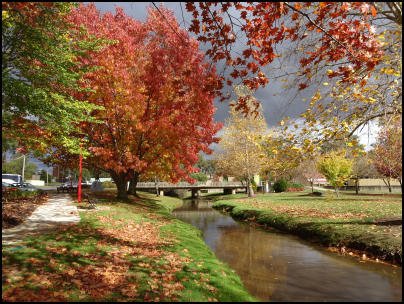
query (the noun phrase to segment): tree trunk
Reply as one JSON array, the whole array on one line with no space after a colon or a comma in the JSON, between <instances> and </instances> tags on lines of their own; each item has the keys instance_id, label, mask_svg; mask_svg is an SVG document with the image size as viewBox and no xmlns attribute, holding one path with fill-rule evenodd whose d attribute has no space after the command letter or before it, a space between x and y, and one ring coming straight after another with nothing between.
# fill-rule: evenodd
<instances>
[{"instance_id":1,"label":"tree trunk","mask_svg":"<svg viewBox=\"0 0 404 304\"><path fill-rule=\"evenodd\" d=\"M254 191L250 182L249 189L249 197L253 197L254 195Z\"/></svg>"},{"instance_id":2,"label":"tree trunk","mask_svg":"<svg viewBox=\"0 0 404 304\"><path fill-rule=\"evenodd\" d=\"M383 178L383 181L388 188L390 193L392 192L391 186L390 177L387 177L387 179Z\"/></svg>"},{"instance_id":3,"label":"tree trunk","mask_svg":"<svg viewBox=\"0 0 404 304\"><path fill-rule=\"evenodd\" d=\"M110 174L116 185L117 189L117 198L120 199L126 200L128 199L127 186L127 182L124 174L120 174L110 173Z\"/></svg>"},{"instance_id":4,"label":"tree trunk","mask_svg":"<svg viewBox=\"0 0 404 304\"><path fill-rule=\"evenodd\" d=\"M335 185L335 191L338 198L339 196L338 187L336 186Z\"/></svg>"},{"instance_id":5,"label":"tree trunk","mask_svg":"<svg viewBox=\"0 0 404 304\"><path fill-rule=\"evenodd\" d=\"M253 197L254 195L254 193L251 182L248 178L247 183L247 189L248 197Z\"/></svg>"},{"instance_id":6,"label":"tree trunk","mask_svg":"<svg viewBox=\"0 0 404 304\"><path fill-rule=\"evenodd\" d=\"M359 193L359 178L356 178L355 181L355 187L356 195L360 194Z\"/></svg>"},{"instance_id":7,"label":"tree trunk","mask_svg":"<svg viewBox=\"0 0 404 304\"><path fill-rule=\"evenodd\" d=\"M94 174L95 178L95 180L99 181L100 177L100 173L101 173L99 170L95 170Z\"/></svg>"},{"instance_id":8,"label":"tree trunk","mask_svg":"<svg viewBox=\"0 0 404 304\"><path fill-rule=\"evenodd\" d=\"M314 193L314 182L312 179L311 181L312 193Z\"/></svg>"},{"instance_id":9,"label":"tree trunk","mask_svg":"<svg viewBox=\"0 0 404 304\"><path fill-rule=\"evenodd\" d=\"M158 186L158 180L159 179L155 178L155 184L156 192L156 196L160 196L160 194Z\"/></svg>"},{"instance_id":10,"label":"tree trunk","mask_svg":"<svg viewBox=\"0 0 404 304\"><path fill-rule=\"evenodd\" d=\"M139 175L141 175L137 172L134 172L134 175L130 180L128 192L128 194L135 195L135 196L137 195L136 188L137 184L139 180Z\"/></svg>"},{"instance_id":11,"label":"tree trunk","mask_svg":"<svg viewBox=\"0 0 404 304\"><path fill-rule=\"evenodd\" d=\"M400 184L401 190L401 194L402 192L402 181L400 177L398 178L397 178Z\"/></svg>"}]
</instances>

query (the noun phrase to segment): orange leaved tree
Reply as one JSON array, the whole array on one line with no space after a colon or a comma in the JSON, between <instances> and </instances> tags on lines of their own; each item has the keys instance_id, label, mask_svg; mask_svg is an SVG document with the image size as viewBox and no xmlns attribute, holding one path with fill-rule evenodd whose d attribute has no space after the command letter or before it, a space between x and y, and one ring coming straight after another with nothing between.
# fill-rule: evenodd
<instances>
[{"instance_id":1,"label":"orange leaved tree","mask_svg":"<svg viewBox=\"0 0 404 304\"><path fill-rule=\"evenodd\" d=\"M141 23L124 14L123 9L117 8L115 13L100 14L94 5L81 6L71 14L71 19L78 27L84 26L91 35L112 41L109 46L80 58L82 65L98 66L94 70L86 74L80 85L91 90L77 94L79 98L104 107L104 111L93 111L89 114L97 118L102 123L82 123L82 134L92 154L86 160L88 165L109 173L117 185L119 198L127 198L127 182L131 182L130 192L135 194L135 187L139 178L157 177L169 181L175 182L181 179L193 181L189 174L198 170L192 166L197 162L199 150L210 154L209 144L218 141L213 135L222 127L213 121L214 108L213 99L218 83L215 71L203 61L203 56L198 50L198 42L188 36L186 31L180 30L177 22L171 12L162 8L159 10L149 9L147 21Z\"/></svg>"}]
</instances>

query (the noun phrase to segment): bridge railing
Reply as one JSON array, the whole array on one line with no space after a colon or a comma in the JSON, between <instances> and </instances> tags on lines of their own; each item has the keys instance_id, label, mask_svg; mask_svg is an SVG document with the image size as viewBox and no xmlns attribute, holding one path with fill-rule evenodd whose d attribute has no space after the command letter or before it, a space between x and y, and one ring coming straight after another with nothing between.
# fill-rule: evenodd
<instances>
[{"instance_id":1,"label":"bridge railing","mask_svg":"<svg viewBox=\"0 0 404 304\"><path fill-rule=\"evenodd\" d=\"M171 188L182 187L204 187L202 186L211 187L246 187L240 182L212 182L208 181L210 182L196 182L193 184L191 184L187 182L180 182L175 184L166 182L158 182L157 185L160 188L166 188L173 187ZM156 187L156 183L154 182L138 182L137 184L137 188L152 188Z\"/></svg>"}]
</instances>

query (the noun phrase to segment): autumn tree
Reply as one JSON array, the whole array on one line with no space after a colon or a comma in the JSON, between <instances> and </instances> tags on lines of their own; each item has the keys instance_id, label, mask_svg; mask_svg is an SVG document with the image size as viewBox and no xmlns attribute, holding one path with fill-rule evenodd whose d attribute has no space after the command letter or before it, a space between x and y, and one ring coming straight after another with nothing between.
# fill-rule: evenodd
<instances>
[{"instance_id":1,"label":"autumn tree","mask_svg":"<svg viewBox=\"0 0 404 304\"><path fill-rule=\"evenodd\" d=\"M83 66L79 68L76 57L86 50L96 49L102 45L101 41L90 39L83 40L77 39L77 32L72 29L66 19L70 11L74 7L74 3L52 2L2 2L2 135L8 139L18 140L20 146L44 152L49 146L48 138L67 148L72 152L77 152L79 148L79 143L76 137L70 137L71 133L77 130L77 122L91 120L87 112L97 107L83 100L78 100L72 96L71 91L79 89L77 82L85 70Z\"/></svg>"},{"instance_id":2,"label":"autumn tree","mask_svg":"<svg viewBox=\"0 0 404 304\"><path fill-rule=\"evenodd\" d=\"M246 181L248 196L253 196L254 194L251 183L253 176L259 173L263 164L262 157L263 159L261 144L262 137L264 136L267 128L265 118L260 110L257 115L249 114L246 116L232 108L230 111L230 116L226 121L225 125L219 146L219 150L217 158L217 166L220 172L229 176L233 176ZM243 86L238 86L234 88L238 97L245 97L251 93L247 87Z\"/></svg>"},{"instance_id":3,"label":"autumn tree","mask_svg":"<svg viewBox=\"0 0 404 304\"><path fill-rule=\"evenodd\" d=\"M213 61L225 63L229 71L223 74L222 82L230 84L238 80L255 89L278 81L286 83L281 95L290 94L291 100L287 103L307 101L307 110L301 115L305 122L305 126L296 130L293 125L286 125L285 137L290 137L294 144L311 153L322 143L336 139L354 146L358 142L351 138L355 132L370 122L385 116L402 115L402 82L401 77L402 59L402 2L293 2L223 3L202 2L187 4L187 10L193 14L193 18L190 30L197 34L199 40L210 46L206 53ZM246 112L249 108L243 99L239 99L238 108Z\"/></svg>"},{"instance_id":4,"label":"autumn tree","mask_svg":"<svg viewBox=\"0 0 404 304\"><path fill-rule=\"evenodd\" d=\"M340 151L332 151L328 153L321 156L317 163L317 167L320 172L324 175L329 183L333 186L338 197L339 195L338 188L344 185L345 182L351 177L352 167L352 160L346 158L344 149Z\"/></svg>"},{"instance_id":5,"label":"autumn tree","mask_svg":"<svg viewBox=\"0 0 404 304\"><path fill-rule=\"evenodd\" d=\"M279 128L274 128L266 134L261 144L264 154L263 160L264 164L261 171L263 175L268 177L269 180L277 181L282 178L287 180L291 180L295 170L303 159L303 155L301 147L296 146L290 141L279 133Z\"/></svg>"},{"instance_id":6,"label":"autumn tree","mask_svg":"<svg viewBox=\"0 0 404 304\"><path fill-rule=\"evenodd\" d=\"M315 180L319 179L324 177L319 171L317 167L317 161L318 161L316 156L314 156L306 159L300 163L296 171L297 171L304 177L305 181L305 182L309 181L312 189L312 194L314 191L314 184Z\"/></svg>"},{"instance_id":7,"label":"autumn tree","mask_svg":"<svg viewBox=\"0 0 404 304\"><path fill-rule=\"evenodd\" d=\"M297 140L305 140L309 134L315 134L313 144L319 144L335 139L345 142L358 143L352 138L356 131L371 123L375 123L383 117L402 116L402 78L401 74L402 64L402 4L398 2L380 2L376 3L363 3L362 5L370 7L374 5L375 10L369 15L368 22L370 26L369 30L373 33L378 42L383 53L381 59L372 72L363 74L358 70L357 75L361 75L358 83L346 83L335 78L328 77L334 74L339 65L328 64L313 78L319 83L315 89L312 85L313 95L307 101L307 110L301 115L305 121L305 127L299 133L291 128L290 133L294 132ZM349 18L356 18L357 14L352 11L348 13ZM291 79L292 72L288 71L284 73L289 75L283 79ZM301 48L307 50L307 45L303 41ZM296 48L290 50L291 53L296 52ZM293 80L290 86L297 85ZM289 59L290 55L285 57Z\"/></svg>"},{"instance_id":8,"label":"autumn tree","mask_svg":"<svg viewBox=\"0 0 404 304\"><path fill-rule=\"evenodd\" d=\"M376 169L371 159L368 154L364 155L360 155L356 157L353 159L352 178L354 179L355 183L355 190L356 194L360 194L359 193L360 186L359 181L361 178L370 178L379 177L380 175Z\"/></svg>"},{"instance_id":9,"label":"autumn tree","mask_svg":"<svg viewBox=\"0 0 404 304\"><path fill-rule=\"evenodd\" d=\"M294 62L300 62L298 70L300 79L298 86L300 90L305 89L316 79L315 75L332 64L336 68L326 76L331 79L337 79L344 83L360 83L365 75L372 71L382 58L381 46L369 21L370 16L376 16L377 10L374 4L363 2L260 2L256 3L224 2L217 3L211 2L203 2L195 3L189 2L186 6L187 10L192 13L193 18L190 30L196 34L199 41L207 43L211 46L205 53L215 62L223 61L232 71L221 78L223 83L231 84L236 80L240 80L251 89L256 89L267 84L270 81L263 68L274 64L278 58L285 54L279 52L284 47L278 47L286 41L292 48L300 50L294 53ZM246 103L246 98L239 98L237 108L248 112L249 107ZM245 40L245 46L239 42Z\"/></svg>"},{"instance_id":10,"label":"autumn tree","mask_svg":"<svg viewBox=\"0 0 404 304\"><path fill-rule=\"evenodd\" d=\"M117 185L119 198L127 198L126 184L130 181L129 193L135 193L136 184L139 179L156 179L176 182L183 179L193 182L189 174L198 170L193 167L197 161L199 152L212 153L208 146L217 140L214 135L221 126L213 122L214 109L213 104L214 93L217 82L215 71L203 61L203 56L198 49L198 43L190 37L186 31L180 29L172 13L162 7L158 9L150 9L146 22L137 21L126 15L121 8L117 8L116 13L99 14L94 4L86 6L82 5L71 14L70 19L79 27L84 26L90 35L114 41L114 44L80 59L82 65L93 65L99 68L86 74L81 84L94 91L76 94L80 100L88 100L93 104L103 106L106 111L92 111L91 115L102 122L98 124L90 123L81 124L82 131L87 141L87 147L93 154L86 159L86 165L109 173Z\"/></svg>"},{"instance_id":11,"label":"autumn tree","mask_svg":"<svg viewBox=\"0 0 404 304\"><path fill-rule=\"evenodd\" d=\"M392 192L391 185L391 179L398 179L402 187L402 123L400 118L396 118L394 122L390 125L387 124L380 132L373 150L370 152L370 156L378 172L386 178L383 179L389 189L389 192Z\"/></svg>"}]
</instances>

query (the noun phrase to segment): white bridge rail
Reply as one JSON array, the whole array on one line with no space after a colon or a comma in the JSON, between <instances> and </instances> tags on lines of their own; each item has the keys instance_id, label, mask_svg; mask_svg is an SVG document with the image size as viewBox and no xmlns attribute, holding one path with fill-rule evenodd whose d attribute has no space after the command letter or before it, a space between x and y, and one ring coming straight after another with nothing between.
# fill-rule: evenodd
<instances>
[{"instance_id":1,"label":"white bridge rail","mask_svg":"<svg viewBox=\"0 0 404 304\"><path fill-rule=\"evenodd\" d=\"M234 188L238 187L242 188L246 187L245 183L244 185L240 182L196 182L193 184L191 184L187 182L180 182L175 184L166 182L157 182L159 183L151 182L138 182L136 188L156 188L156 186L159 188L204 188L202 187L211 188Z\"/></svg>"}]
</instances>

